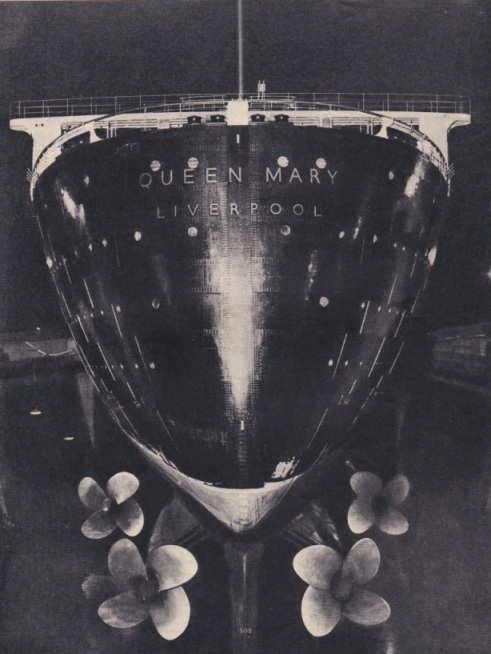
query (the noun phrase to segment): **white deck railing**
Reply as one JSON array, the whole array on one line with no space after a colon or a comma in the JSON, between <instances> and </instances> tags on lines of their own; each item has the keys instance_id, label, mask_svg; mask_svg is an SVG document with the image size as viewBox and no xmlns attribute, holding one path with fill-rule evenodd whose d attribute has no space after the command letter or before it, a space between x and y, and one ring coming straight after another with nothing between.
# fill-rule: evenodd
<instances>
[{"instance_id":1,"label":"white deck railing","mask_svg":"<svg viewBox=\"0 0 491 654\"><path fill-rule=\"evenodd\" d=\"M130 111L176 111L177 106L183 111L218 111L225 108L228 101L238 97L233 93L203 95L152 95L74 98L17 101L10 105L10 119L25 118L115 114ZM246 99L250 100L254 109L260 110L289 109L295 108L296 103L312 104L312 108L318 103L331 106L333 110L336 106L364 111L380 111L425 112L470 114L471 110L470 98L459 95L405 94L341 93L303 93L280 93L268 94L260 98L256 93L246 94Z\"/></svg>"}]
</instances>

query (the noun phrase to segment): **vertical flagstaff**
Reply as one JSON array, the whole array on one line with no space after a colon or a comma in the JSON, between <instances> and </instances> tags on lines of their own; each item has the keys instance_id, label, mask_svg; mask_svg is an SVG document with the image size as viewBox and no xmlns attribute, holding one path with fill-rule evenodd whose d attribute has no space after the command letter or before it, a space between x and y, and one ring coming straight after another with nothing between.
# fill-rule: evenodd
<instances>
[{"instance_id":1,"label":"vertical flagstaff","mask_svg":"<svg viewBox=\"0 0 491 654\"><path fill-rule=\"evenodd\" d=\"M237 0L238 38L238 93L239 99L243 99L244 88L243 87L244 83L243 82L243 9L242 5L244 0Z\"/></svg>"}]
</instances>

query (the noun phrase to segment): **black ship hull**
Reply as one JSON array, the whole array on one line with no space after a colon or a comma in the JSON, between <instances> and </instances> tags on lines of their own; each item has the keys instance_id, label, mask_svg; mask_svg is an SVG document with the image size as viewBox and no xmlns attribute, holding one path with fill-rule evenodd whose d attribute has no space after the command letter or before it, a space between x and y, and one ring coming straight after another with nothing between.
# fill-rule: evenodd
<instances>
[{"instance_id":1,"label":"black ship hull","mask_svg":"<svg viewBox=\"0 0 491 654\"><path fill-rule=\"evenodd\" d=\"M236 127L223 124L189 125L175 130L128 132L90 144L67 142L64 152L41 175L34 190L34 202L44 238L46 256L60 296L61 306L87 370L119 426L157 466L215 487L253 489L295 478L344 441L367 404L391 372L403 346L405 329L431 267L448 187L439 170L411 144L352 131L269 123Z\"/></svg>"}]
</instances>

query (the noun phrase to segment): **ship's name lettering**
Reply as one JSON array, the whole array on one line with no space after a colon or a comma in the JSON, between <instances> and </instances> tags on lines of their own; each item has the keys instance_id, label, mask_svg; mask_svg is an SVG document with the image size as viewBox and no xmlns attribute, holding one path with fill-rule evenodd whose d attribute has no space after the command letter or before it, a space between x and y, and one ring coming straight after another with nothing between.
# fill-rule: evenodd
<instances>
[{"instance_id":1,"label":"ship's name lettering","mask_svg":"<svg viewBox=\"0 0 491 654\"><path fill-rule=\"evenodd\" d=\"M139 183L142 188L150 188L155 184L165 186L170 186L175 184L190 185L197 183L215 184L220 182L237 183L243 183L243 172L242 167L233 168L229 167L225 176L220 175L218 167L207 167L201 170L186 168L179 172L172 169L163 169L153 172L142 172L139 178ZM334 185L338 174L338 170L311 168L305 171L295 168L265 167L263 179L266 183L296 184L323 184Z\"/></svg>"},{"instance_id":2,"label":"ship's name lettering","mask_svg":"<svg viewBox=\"0 0 491 654\"><path fill-rule=\"evenodd\" d=\"M206 213L210 216L218 216L228 212L228 215L233 216L249 215L254 216L265 213L274 216L284 215L291 213L295 216L300 216L307 215L315 217L322 217L320 207L316 205L305 205L301 203L295 203L288 206L275 202L262 206L255 202L240 205L234 202L229 203L221 208L219 203L213 202L205 205L198 204L174 205L163 207L157 205L156 212L156 217L160 220L179 217L183 215L189 215L193 217L197 215L201 217Z\"/></svg>"}]
</instances>

